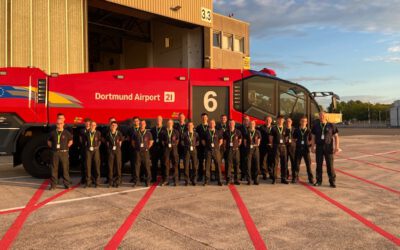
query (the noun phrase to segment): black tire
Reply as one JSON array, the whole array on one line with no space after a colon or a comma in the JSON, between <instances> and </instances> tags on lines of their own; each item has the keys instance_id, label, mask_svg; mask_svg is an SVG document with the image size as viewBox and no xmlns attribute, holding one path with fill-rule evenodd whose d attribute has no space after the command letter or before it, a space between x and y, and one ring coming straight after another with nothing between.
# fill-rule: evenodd
<instances>
[{"instance_id":1,"label":"black tire","mask_svg":"<svg viewBox=\"0 0 400 250\"><path fill-rule=\"evenodd\" d=\"M43 135L36 136L27 142L25 146L22 151L22 163L24 168L28 173L34 177L43 179L51 177L51 169L50 165L51 155L51 151L47 145L47 136L43 134Z\"/></svg>"}]
</instances>

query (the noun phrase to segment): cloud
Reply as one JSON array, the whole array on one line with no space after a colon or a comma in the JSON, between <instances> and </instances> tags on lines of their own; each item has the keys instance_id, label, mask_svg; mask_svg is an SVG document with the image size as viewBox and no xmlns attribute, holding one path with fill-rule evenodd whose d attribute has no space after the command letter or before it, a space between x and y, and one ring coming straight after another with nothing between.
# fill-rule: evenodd
<instances>
[{"instance_id":1,"label":"cloud","mask_svg":"<svg viewBox=\"0 0 400 250\"><path fill-rule=\"evenodd\" d=\"M304 64L307 64L315 66L329 66L329 64L323 62L311 61L303 61Z\"/></svg>"},{"instance_id":2,"label":"cloud","mask_svg":"<svg viewBox=\"0 0 400 250\"><path fill-rule=\"evenodd\" d=\"M400 56L375 56L377 57L373 57L365 58L365 61L370 62L378 62L395 63L400 63Z\"/></svg>"},{"instance_id":3,"label":"cloud","mask_svg":"<svg viewBox=\"0 0 400 250\"><path fill-rule=\"evenodd\" d=\"M388 48L388 52L395 53L400 52L400 45L394 45L396 46L392 46Z\"/></svg>"},{"instance_id":4,"label":"cloud","mask_svg":"<svg viewBox=\"0 0 400 250\"><path fill-rule=\"evenodd\" d=\"M282 70L284 70L288 68L288 65L282 62L278 61L260 61L256 60L251 62L251 66L257 69L268 68Z\"/></svg>"},{"instance_id":5,"label":"cloud","mask_svg":"<svg viewBox=\"0 0 400 250\"><path fill-rule=\"evenodd\" d=\"M301 82L305 83L310 82L330 82L340 80L336 77L332 76L319 77L309 76L302 76L300 77L290 78L287 80L294 82Z\"/></svg>"},{"instance_id":6,"label":"cloud","mask_svg":"<svg viewBox=\"0 0 400 250\"><path fill-rule=\"evenodd\" d=\"M400 14L400 0L371 1L353 0L335 0L329 1L311 0L224 0L214 0L214 10L223 14L234 13L235 17L251 22L251 33L257 37L274 36L278 34L300 35L304 35L306 28L317 28L321 29L332 28L348 31L375 32L385 34L398 34L400 29L399 12Z\"/></svg>"}]
</instances>

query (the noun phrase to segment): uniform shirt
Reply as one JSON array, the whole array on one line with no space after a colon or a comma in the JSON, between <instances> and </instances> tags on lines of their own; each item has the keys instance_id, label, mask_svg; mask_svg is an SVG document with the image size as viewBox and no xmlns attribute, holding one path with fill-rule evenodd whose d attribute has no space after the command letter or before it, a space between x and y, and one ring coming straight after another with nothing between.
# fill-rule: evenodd
<instances>
[{"instance_id":1,"label":"uniform shirt","mask_svg":"<svg viewBox=\"0 0 400 250\"><path fill-rule=\"evenodd\" d=\"M331 123L327 123L324 125L319 122L315 122L313 127L311 131L311 132L315 137L315 141L317 145L329 145L333 146L333 136L338 133L338 129L335 125ZM324 135L324 138L322 138L322 135Z\"/></svg>"},{"instance_id":2,"label":"uniform shirt","mask_svg":"<svg viewBox=\"0 0 400 250\"><path fill-rule=\"evenodd\" d=\"M132 140L134 134L138 132L139 131L139 127L129 127L127 133L131 140Z\"/></svg>"},{"instance_id":3,"label":"uniform shirt","mask_svg":"<svg viewBox=\"0 0 400 250\"><path fill-rule=\"evenodd\" d=\"M216 149L220 150L219 141L224 138L223 137L221 131L214 129L216 130L212 131L209 129L208 129L205 136L206 149L212 151L210 150ZM213 146L214 144L214 148Z\"/></svg>"},{"instance_id":4,"label":"uniform shirt","mask_svg":"<svg viewBox=\"0 0 400 250\"><path fill-rule=\"evenodd\" d=\"M185 124L181 125L180 123L175 123L173 127L175 129L178 131L180 136L185 132L187 131L187 125Z\"/></svg>"},{"instance_id":5,"label":"uniform shirt","mask_svg":"<svg viewBox=\"0 0 400 250\"><path fill-rule=\"evenodd\" d=\"M191 135L188 130L187 132L183 133L181 139L181 144L186 150L190 150L190 146L193 146L194 151L197 145L198 146L200 142L198 133L194 131Z\"/></svg>"},{"instance_id":6,"label":"uniform shirt","mask_svg":"<svg viewBox=\"0 0 400 250\"><path fill-rule=\"evenodd\" d=\"M86 139L87 133L89 130L90 129L82 128L80 131L80 142L83 147L87 146L86 145Z\"/></svg>"},{"instance_id":7,"label":"uniform shirt","mask_svg":"<svg viewBox=\"0 0 400 250\"><path fill-rule=\"evenodd\" d=\"M271 124L268 128L265 124L261 126L260 125L259 130L261 134L261 138L262 137L260 145L262 148L266 148L266 147L269 143L269 137L271 134L272 126Z\"/></svg>"},{"instance_id":8,"label":"uniform shirt","mask_svg":"<svg viewBox=\"0 0 400 250\"><path fill-rule=\"evenodd\" d=\"M145 131L140 131L134 132L131 136L132 140L134 143L134 149L137 151L148 151L148 150L150 147L150 141L154 140L153 139L151 132L146 129Z\"/></svg>"},{"instance_id":9,"label":"uniform shirt","mask_svg":"<svg viewBox=\"0 0 400 250\"><path fill-rule=\"evenodd\" d=\"M110 130L105 136L105 139L108 149L112 151L112 150L121 150L121 148L120 144L123 140L123 136L121 132L117 130L114 135ZM114 148L115 145L115 149Z\"/></svg>"},{"instance_id":10,"label":"uniform shirt","mask_svg":"<svg viewBox=\"0 0 400 250\"><path fill-rule=\"evenodd\" d=\"M311 133L310 129L306 128L304 129L298 128L294 130L293 137L295 140L296 138L296 145L298 148L301 147L306 147L308 148L310 144L309 145L309 141L311 138ZM303 140L303 144L302 142Z\"/></svg>"},{"instance_id":11,"label":"uniform shirt","mask_svg":"<svg viewBox=\"0 0 400 250\"><path fill-rule=\"evenodd\" d=\"M166 148L170 147L169 146L170 143L172 148L173 147L178 146L179 142L179 134L178 130L174 129L170 130L166 129L162 131L161 137L162 145Z\"/></svg>"},{"instance_id":12,"label":"uniform shirt","mask_svg":"<svg viewBox=\"0 0 400 250\"><path fill-rule=\"evenodd\" d=\"M196 127L196 132L198 133L200 140L205 140L205 138L208 132L207 133L208 129L208 125L205 125L201 124Z\"/></svg>"},{"instance_id":13,"label":"uniform shirt","mask_svg":"<svg viewBox=\"0 0 400 250\"><path fill-rule=\"evenodd\" d=\"M295 145L294 137L293 137L295 130L296 129L292 126L291 128L286 128L287 134L288 135L287 138L287 144L293 146Z\"/></svg>"},{"instance_id":14,"label":"uniform shirt","mask_svg":"<svg viewBox=\"0 0 400 250\"><path fill-rule=\"evenodd\" d=\"M282 145L286 144L286 143L288 136L288 131L285 127L279 128L277 127L279 126L274 126L271 130L271 135L273 138L273 139L272 143L275 145Z\"/></svg>"},{"instance_id":15,"label":"uniform shirt","mask_svg":"<svg viewBox=\"0 0 400 250\"><path fill-rule=\"evenodd\" d=\"M260 131L259 131L255 129L254 131L250 131L250 129L245 137L246 141L246 148L248 148L248 149L252 148L251 145L255 146L259 146L257 144L257 140L260 139L260 140L262 139Z\"/></svg>"},{"instance_id":16,"label":"uniform shirt","mask_svg":"<svg viewBox=\"0 0 400 250\"><path fill-rule=\"evenodd\" d=\"M157 128L156 126L152 128L151 128L150 132L151 132L154 142L154 146L159 147L161 147L162 146L161 139L162 132L165 130L165 127Z\"/></svg>"},{"instance_id":17,"label":"uniform shirt","mask_svg":"<svg viewBox=\"0 0 400 250\"><path fill-rule=\"evenodd\" d=\"M97 130L94 132L93 133L89 130L86 134L85 142L86 148L88 148L92 147L96 148L100 146L101 142L102 135L101 135L100 131Z\"/></svg>"},{"instance_id":18,"label":"uniform shirt","mask_svg":"<svg viewBox=\"0 0 400 250\"><path fill-rule=\"evenodd\" d=\"M218 123L216 127L217 130L221 130L223 134L224 132L225 134L225 131L229 130L229 128L227 124Z\"/></svg>"},{"instance_id":19,"label":"uniform shirt","mask_svg":"<svg viewBox=\"0 0 400 250\"><path fill-rule=\"evenodd\" d=\"M68 142L72 140L73 140L73 138L72 134L68 131L64 129L62 132L55 130L51 131L47 140L51 142L51 146L52 150L56 151L59 150L68 150ZM60 148L57 148L57 144L60 144Z\"/></svg>"},{"instance_id":20,"label":"uniform shirt","mask_svg":"<svg viewBox=\"0 0 400 250\"><path fill-rule=\"evenodd\" d=\"M239 140L242 140L242 136L241 132L237 129L234 129L234 131L226 130L223 134L223 138L225 142L226 151L227 150L229 150L231 148L235 150L237 150L239 147Z\"/></svg>"}]
</instances>

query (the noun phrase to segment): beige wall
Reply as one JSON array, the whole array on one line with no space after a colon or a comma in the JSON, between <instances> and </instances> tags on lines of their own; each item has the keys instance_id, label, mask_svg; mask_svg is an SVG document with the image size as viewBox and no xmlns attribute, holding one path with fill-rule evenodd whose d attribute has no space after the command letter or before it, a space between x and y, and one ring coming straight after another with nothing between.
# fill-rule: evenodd
<instances>
[{"instance_id":1,"label":"beige wall","mask_svg":"<svg viewBox=\"0 0 400 250\"><path fill-rule=\"evenodd\" d=\"M249 56L249 23L245 22L232 18L215 13L214 12L213 25L212 30L210 34L211 38L210 41L210 45L212 52L211 59L212 57L212 68L238 69L241 69L243 66L243 57ZM225 33L244 38L244 51L243 53L225 49L213 47L212 38L213 31L221 31L221 37Z\"/></svg>"},{"instance_id":2,"label":"beige wall","mask_svg":"<svg viewBox=\"0 0 400 250\"><path fill-rule=\"evenodd\" d=\"M191 23L197 24L203 26L211 26L211 23L206 22L201 20L201 8L204 7L208 9L213 10L212 0L106 0L109 2L115 3L141 10L152 13ZM178 5L182 7L182 8L176 11L170 9Z\"/></svg>"},{"instance_id":3,"label":"beige wall","mask_svg":"<svg viewBox=\"0 0 400 250\"><path fill-rule=\"evenodd\" d=\"M5 46L3 38L0 44L0 65L5 65L13 67L22 67L33 66L41 68L47 72L68 73L82 72L86 70L86 0L0 0L0 11L2 19L6 17L9 24L9 28L6 36L2 35L1 38L7 37L9 42ZM4 26L0 20L0 33L4 34ZM6 16L4 8L6 1L8 5ZM7 53L7 60L4 59ZM7 51L4 49L7 45Z\"/></svg>"},{"instance_id":4,"label":"beige wall","mask_svg":"<svg viewBox=\"0 0 400 250\"><path fill-rule=\"evenodd\" d=\"M6 60L7 54L7 34L6 36L7 28L7 1L5 0L0 0L0 67L5 67L7 63L7 58Z\"/></svg>"}]
</instances>

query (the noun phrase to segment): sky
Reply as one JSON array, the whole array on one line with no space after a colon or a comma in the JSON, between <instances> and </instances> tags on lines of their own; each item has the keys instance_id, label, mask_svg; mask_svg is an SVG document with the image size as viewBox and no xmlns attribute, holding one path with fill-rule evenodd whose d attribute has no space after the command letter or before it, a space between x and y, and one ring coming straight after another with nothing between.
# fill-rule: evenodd
<instances>
[{"instance_id":1,"label":"sky","mask_svg":"<svg viewBox=\"0 0 400 250\"><path fill-rule=\"evenodd\" d=\"M332 91L339 95L342 101L359 100L374 103L391 103L400 98L400 0L384 0L380 1L358 0L214 0L214 11L226 15L233 13L233 17L250 22L250 47L251 65L253 69L272 68L277 72L278 77L296 82L307 87L311 91Z\"/></svg>"}]
</instances>

